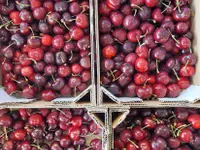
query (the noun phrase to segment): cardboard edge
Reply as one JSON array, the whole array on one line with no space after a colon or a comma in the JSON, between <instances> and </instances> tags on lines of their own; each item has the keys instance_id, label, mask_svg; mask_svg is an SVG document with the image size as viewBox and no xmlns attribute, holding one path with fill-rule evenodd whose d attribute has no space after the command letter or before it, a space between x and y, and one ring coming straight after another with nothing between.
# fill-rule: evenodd
<instances>
[{"instance_id":1,"label":"cardboard edge","mask_svg":"<svg viewBox=\"0 0 200 150\"><path fill-rule=\"evenodd\" d=\"M93 108L89 108L87 109L88 113L95 123L99 125L99 126L102 130L102 150L110 150L109 146L110 144L108 138L108 133L109 135L108 128L109 124L108 123L108 110L104 108L100 109L99 107L99 109ZM94 114L96 113L103 113L105 114L104 118L105 116L105 126L104 123Z\"/></svg>"},{"instance_id":2,"label":"cardboard edge","mask_svg":"<svg viewBox=\"0 0 200 150\"><path fill-rule=\"evenodd\" d=\"M109 142L111 146L112 149L114 149L114 130L117 126L118 125L125 120L126 117L129 113L130 109L128 108L113 108L109 109L109 128L108 128L110 133L109 136ZM114 121L114 127L113 124L113 114L114 112L118 112L122 113L121 115L117 117Z\"/></svg>"}]
</instances>

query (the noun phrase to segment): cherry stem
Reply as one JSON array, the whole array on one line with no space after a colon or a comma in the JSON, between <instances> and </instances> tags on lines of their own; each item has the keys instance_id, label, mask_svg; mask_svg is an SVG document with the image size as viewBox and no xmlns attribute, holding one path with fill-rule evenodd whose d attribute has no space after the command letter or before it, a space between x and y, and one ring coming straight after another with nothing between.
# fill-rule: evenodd
<instances>
[{"instance_id":1,"label":"cherry stem","mask_svg":"<svg viewBox=\"0 0 200 150\"><path fill-rule=\"evenodd\" d=\"M139 39L137 35L136 38L139 46L141 46L140 40Z\"/></svg>"},{"instance_id":2,"label":"cherry stem","mask_svg":"<svg viewBox=\"0 0 200 150\"><path fill-rule=\"evenodd\" d=\"M134 16L138 15L137 14L137 11L139 10L135 9L134 10Z\"/></svg>"},{"instance_id":3,"label":"cherry stem","mask_svg":"<svg viewBox=\"0 0 200 150\"><path fill-rule=\"evenodd\" d=\"M152 19L148 19L148 21L152 21L155 25L156 23L156 21Z\"/></svg>"},{"instance_id":4,"label":"cherry stem","mask_svg":"<svg viewBox=\"0 0 200 150\"><path fill-rule=\"evenodd\" d=\"M173 69L174 74L179 82L180 79L175 69L173 67Z\"/></svg>"},{"instance_id":5,"label":"cherry stem","mask_svg":"<svg viewBox=\"0 0 200 150\"><path fill-rule=\"evenodd\" d=\"M111 81L113 82L117 81L123 74L121 74L121 75Z\"/></svg>"},{"instance_id":6,"label":"cherry stem","mask_svg":"<svg viewBox=\"0 0 200 150\"><path fill-rule=\"evenodd\" d=\"M32 34L32 37L30 38L35 37L33 29L31 27L27 27L31 30Z\"/></svg>"},{"instance_id":7,"label":"cherry stem","mask_svg":"<svg viewBox=\"0 0 200 150\"><path fill-rule=\"evenodd\" d=\"M70 31L70 29L66 24L63 19L61 19L61 23L65 26L66 29Z\"/></svg>"},{"instance_id":8,"label":"cherry stem","mask_svg":"<svg viewBox=\"0 0 200 150\"><path fill-rule=\"evenodd\" d=\"M175 135L179 136L180 133L183 129L188 127L192 125L191 124L187 124L189 125L185 124L183 125L182 125L179 127L175 129L175 133L177 130L177 134Z\"/></svg>"},{"instance_id":9,"label":"cherry stem","mask_svg":"<svg viewBox=\"0 0 200 150\"><path fill-rule=\"evenodd\" d=\"M137 145L132 141L129 139L127 140L132 144L138 149L139 148L138 145Z\"/></svg>"},{"instance_id":10,"label":"cherry stem","mask_svg":"<svg viewBox=\"0 0 200 150\"><path fill-rule=\"evenodd\" d=\"M69 61L71 61L73 57L73 53L71 49L71 55L69 59Z\"/></svg>"},{"instance_id":11,"label":"cherry stem","mask_svg":"<svg viewBox=\"0 0 200 150\"><path fill-rule=\"evenodd\" d=\"M32 144L31 145L31 146L35 147L40 150L41 150L41 148L39 144L38 145Z\"/></svg>"},{"instance_id":12,"label":"cherry stem","mask_svg":"<svg viewBox=\"0 0 200 150\"><path fill-rule=\"evenodd\" d=\"M26 58L26 60L30 60L34 62L36 65L37 63L38 62L33 59L31 58Z\"/></svg>"},{"instance_id":13,"label":"cherry stem","mask_svg":"<svg viewBox=\"0 0 200 150\"><path fill-rule=\"evenodd\" d=\"M56 81L53 75L51 75L51 77L54 83L56 82Z\"/></svg>"},{"instance_id":14,"label":"cherry stem","mask_svg":"<svg viewBox=\"0 0 200 150\"><path fill-rule=\"evenodd\" d=\"M130 125L132 126L127 127L127 129L133 129L134 126L135 128L135 124Z\"/></svg>"},{"instance_id":15,"label":"cherry stem","mask_svg":"<svg viewBox=\"0 0 200 150\"><path fill-rule=\"evenodd\" d=\"M9 95L11 96L18 93L22 93L22 91L19 91L18 90L11 92Z\"/></svg>"},{"instance_id":16,"label":"cherry stem","mask_svg":"<svg viewBox=\"0 0 200 150\"><path fill-rule=\"evenodd\" d=\"M169 28L168 30L171 36L176 43L180 44L180 42L175 38L175 34L174 36L170 30Z\"/></svg>"},{"instance_id":17,"label":"cherry stem","mask_svg":"<svg viewBox=\"0 0 200 150\"><path fill-rule=\"evenodd\" d=\"M144 9L139 6L134 4L131 4L131 7L135 7L141 10L142 10Z\"/></svg>"},{"instance_id":18,"label":"cherry stem","mask_svg":"<svg viewBox=\"0 0 200 150\"><path fill-rule=\"evenodd\" d=\"M160 13L163 13L170 7L171 3L171 2L170 0L168 5L166 5L166 4L162 2L162 3L166 8Z\"/></svg>"},{"instance_id":19,"label":"cherry stem","mask_svg":"<svg viewBox=\"0 0 200 150\"><path fill-rule=\"evenodd\" d=\"M6 30L13 32L19 31L20 29L21 28L15 29L9 29L7 24L5 27Z\"/></svg>"},{"instance_id":20,"label":"cherry stem","mask_svg":"<svg viewBox=\"0 0 200 150\"><path fill-rule=\"evenodd\" d=\"M21 83L13 78L10 79L14 81L19 84Z\"/></svg>"},{"instance_id":21,"label":"cherry stem","mask_svg":"<svg viewBox=\"0 0 200 150\"><path fill-rule=\"evenodd\" d=\"M6 50L7 49L16 43L17 42L14 42L12 43L5 48L3 49Z\"/></svg>"},{"instance_id":22,"label":"cherry stem","mask_svg":"<svg viewBox=\"0 0 200 150\"><path fill-rule=\"evenodd\" d=\"M25 76L24 78L27 83L28 81L28 80Z\"/></svg>"},{"instance_id":23,"label":"cherry stem","mask_svg":"<svg viewBox=\"0 0 200 150\"><path fill-rule=\"evenodd\" d=\"M80 150L80 145L78 145L77 150Z\"/></svg>"},{"instance_id":24,"label":"cherry stem","mask_svg":"<svg viewBox=\"0 0 200 150\"><path fill-rule=\"evenodd\" d=\"M3 64L4 64L7 58L5 57L2 63Z\"/></svg>"},{"instance_id":25,"label":"cherry stem","mask_svg":"<svg viewBox=\"0 0 200 150\"><path fill-rule=\"evenodd\" d=\"M48 17L53 20L59 24L59 26L62 26L60 22L54 18L50 16L49 15L48 13L47 16Z\"/></svg>"},{"instance_id":26,"label":"cherry stem","mask_svg":"<svg viewBox=\"0 0 200 150\"><path fill-rule=\"evenodd\" d=\"M3 127L6 140L7 142L8 140L7 128L5 127Z\"/></svg>"},{"instance_id":27,"label":"cherry stem","mask_svg":"<svg viewBox=\"0 0 200 150\"><path fill-rule=\"evenodd\" d=\"M145 37L148 33L148 29L145 34L140 36L140 38L141 38Z\"/></svg>"},{"instance_id":28,"label":"cherry stem","mask_svg":"<svg viewBox=\"0 0 200 150\"><path fill-rule=\"evenodd\" d=\"M15 1L16 3L17 4L23 7L29 7L31 5L27 4L24 4L17 1Z\"/></svg>"},{"instance_id":29,"label":"cherry stem","mask_svg":"<svg viewBox=\"0 0 200 150\"><path fill-rule=\"evenodd\" d=\"M150 126L147 125L143 127L142 130L148 128Z\"/></svg>"},{"instance_id":30,"label":"cherry stem","mask_svg":"<svg viewBox=\"0 0 200 150\"><path fill-rule=\"evenodd\" d=\"M178 9L179 13L181 13L180 5L180 1L178 0L176 0L176 6Z\"/></svg>"},{"instance_id":31,"label":"cherry stem","mask_svg":"<svg viewBox=\"0 0 200 150\"><path fill-rule=\"evenodd\" d=\"M146 87L146 85L150 79L149 77L145 82L143 86L144 87Z\"/></svg>"},{"instance_id":32,"label":"cherry stem","mask_svg":"<svg viewBox=\"0 0 200 150\"><path fill-rule=\"evenodd\" d=\"M114 81L115 79L115 77L111 69L110 72L110 73L113 79Z\"/></svg>"},{"instance_id":33,"label":"cherry stem","mask_svg":"<svg viewBox=\"0 0 200 150\"><path fill-rule=\"evenodd\" d=\"M159 67L158 63L159 63L157 59L156 60L156 72L159 73Z\"/></svg>"},{"instance_id":34,"label":"cherry stem","mask_svg":"<svg viewBox=\"0 0 200 150\"><path fill-rule=\"evenodd\" d=\"M169 122L172 118L176 118L176 115L174 114L167 119Z\"/></svg>"},{"instance_id":35,"label":"cherry stem","mask_svg":"<svg viewBox=\"0 0 200 150\"><path fill-rule=\"evenodd\" d=\"M8 24L12 23L12 20L11 20L7 22L1 25L0 24L0 29L5 26L10 25Z\"/></svg>"},{"instance_id":36,"label":"cherry stem","mask_svg":"<svg viewBox=\"0 0 200 150\"><path fill-rule=\"evenodd\" d=\"M113 39L119 43L119 44L123 45L124 44L117 39L115 38Z\"/></svg>"}]
</instances>

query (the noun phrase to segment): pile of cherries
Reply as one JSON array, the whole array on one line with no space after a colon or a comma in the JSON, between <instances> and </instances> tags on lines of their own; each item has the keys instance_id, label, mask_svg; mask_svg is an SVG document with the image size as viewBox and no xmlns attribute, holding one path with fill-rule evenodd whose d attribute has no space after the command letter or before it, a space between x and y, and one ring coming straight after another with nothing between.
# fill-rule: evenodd
<instances>
[{"instance_id":1,"label":"pile of cherries","mask_svg":"<svg viewBox=\"0 0 200 150\"><path fill-rule=\"evenodd\" d=\"M168 97L174 98L179 96L181 91L191 86L190 77L195 74L195 65L197 61L196 56L192 53L191 44L193 36L190 30L191 26L191 17L193 13L190 8L191 0L105 0L99 0L99 30L100 34L101 60L101 84L109 90L110 92L119 97L138 97L146 100L152 96L159 98Z\"/></svg>"},{"instance_id":2,"label":"pile of cherries","mask_svg":"<svg viewBox=\"0 0 200 150\"><path fill-rule=\"evenodd\" d=\"M115 130L115 138L114 142L115 148L114 150L200 150L200 110L191 108L171 108L167 109L163 108L159 108L157 109L131 109L130 113L125 121L120 124Z\"/></svg>"},{"instance_id":3,"label":"pile of cherries","mask_svg":"<svg viewBox=\"0 0 200 150\"><path fill-rule=\"evenodd\" d=\"M58 96L70 97L75 96L87 88L91 77L90 47L89 26L89 4L88 0L78 0L80 1L71 0L67 1L61 0L0 0L0 41L1 65L3 77L3 86L5 87L5 91L10 95L16 94L28 99L33 98L40 98L44 100L50 101L54 99Z\"/></svg>"},{"instance_id":4,"label":"pile of cherries","mask_svg":"<svg viewBox=\"0 0 200 150\"><path fill-rule=\"evenodd\" d=\"M93 120L89 116L85 109L47 109L21 109L17 110L1 109L0 112L0 150L102 150L102 140L100 139L101 135L101 130Z\"/></svg>"}]
</instances>

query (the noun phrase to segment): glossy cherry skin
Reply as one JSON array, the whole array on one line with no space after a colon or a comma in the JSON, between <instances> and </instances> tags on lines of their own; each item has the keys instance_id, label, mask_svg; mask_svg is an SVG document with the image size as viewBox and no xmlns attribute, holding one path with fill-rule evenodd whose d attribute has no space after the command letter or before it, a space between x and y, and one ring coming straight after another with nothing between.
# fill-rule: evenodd
<instances>
[{"instance_id":1,"label":"glossy cherry skin","mask_svg":"<svg viewBox=\"0 0 200 150\"><path fill-rule=\"evenodd\" d=\"M191 14L191 10L187 7L186 6L181 8L181 12L177 11L179 10L177 8L174 12L173 10L172 16L175 21L186 21L190 18Z\"/></svg>"},{"instance_id":2,"label":"glossy cherry skin","mask_svg":"<svg viewBox=\"0 0 200 150\"><path fill-rule=\"evenodd\" d=\"M153 87L153 93L157 96L155 97L161 98L165 97L167 92L167 90L166 86L165 86L161 84L154 84Z\"/></svg>"},{"instance_id":3,"label":"glossy cherry skin","mask_svg":"<svg viewBox=\"0 0 200 150\"><path fill-rule=\"evenodd\" d=\"M200 115L196 114L192 114L194 115L191 115L187 118L188 122L192 124L192 125L195 129L199 129L200 127L200 120L199 122Z\"/></svg>"},{"instance_id":4,"label":"glossy cherry skin","mask_svg":"<svg viewBox=\"0 0 200 150\"><path fill-rule=\"evenodd\" d=\"M179 96L181 91L180 87L176 84L169 84L167 87L167 96L173 98L174 98Z\"/></svg>"},{"instance_id":5,"label":"glossy cherry skin","mask_svg":"<svg viewBox=\"0 0 200 150\"><path fill-rule=\"evenodd\" d=\"M137 87L136 92L136 93L139 98L146 99L151 97L153 93L153 90L151 86L147 85L148 86L143 86Z\"/></svg>"},{"instance_id":6,"label":"glossy cherry skin","mask_svg":"<svg viewBox=\"0 0 200 150\"><path fill-rule=\"evenodd\" d=\"M162 44L163 44L168 41L168 40L170 36L169 32L164 28L157 28L154 32L153 36L154 40Z\"/></svg>"},{"instance_id":7,"label":"glossy cherry skin","mask_svg":"<svg viewBox=\"0 0 200 150\"><path fill-rule=\"evenodd\" d=\"M185 129L181 130L179 137L182 142L188 143L192 141L193 139L193 135L191 131L187 128L183 128Z\"/></svg>"},{"instance_id":8,"label":"glossy cherry skin","mask_svg":"<svg viewBox=\"0 0 200 150\"><path fill-rule=\"evenodd\" d=\"M146 6L151 7L155 7L158 3L160 1L156 0L144 0Z\"/></svg>"},{"instance_id":9,"label":"glossy cherry skin","mask_svg":"<svg viewBox=\"0 0 200 150\"><path fill-rule=\"evenodd\" d=\"M148 64L146 59L142 58L137 58L135 62L135 69L139 72L146 72L148 69Z\"/></svg>"}]
</instances>

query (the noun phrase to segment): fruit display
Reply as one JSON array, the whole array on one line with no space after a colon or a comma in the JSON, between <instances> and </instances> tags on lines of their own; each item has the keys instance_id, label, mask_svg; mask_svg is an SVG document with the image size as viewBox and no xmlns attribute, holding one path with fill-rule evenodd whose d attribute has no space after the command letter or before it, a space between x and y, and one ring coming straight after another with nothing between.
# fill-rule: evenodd
<instances>
[{"instance_id":1,"label":"fruit display","mask_svg":"<svg viewBox=\"0 0 200 150\"><path fill-rule=\"evenodd\" d=\"M138 97L142 99L148 99L152 97L161 98L167 97L174 98L178 97L181 93L181 91L187 89L191 84L190 78L195 74L195 65L197 62L197 57L192 51L192 43L193 35L191 31L191 17L194 14L190 8L191 0L105 0L99 0L98 6L99 22L99 38L101 61L100 65L101 67L101 85L117 97Z\"/></svg>"},{"instance_id":2,"label":"fruit display","mask_svg":"<svg viewBox=\"0 0 200 150\"><path fill-rule=\"evenodd\" d=\"M101 150L102 148L102 131L89 115L85 109L78 108L76 109L48 109L44 108L40 109L24 109L22 108L17 110L1 109L0 112L0 149L3 150Z\"/></svg>"},{"instance_id":3,"label":"fruit display","mask_svg":"<svg viewBox=\"0 0 200 150\"><path fill-rule=\"evenodd\" d=\"M87 0L74 1L54 0L18 0L14 1L10 0L0 0L0 41L1 63L1 70L3 78L3 85L6 92L10 95L14 95L28 99L35 98L50 101L58 97L70 97L75 96L87 88L91 80L91 64L89 14L89 1Z\"/></svg>"},{"instance_id":4,"label":"fruit display","mask_svg":"<svg viewBox=\"0 0 200 150\"><path fill-rule=\"evenodd\" d=\"M115 147L114 150L200 150L200 110L192 108L162 108L150 109L131 109L127 117L114 131L115 135L114 144Z\"/></svg>"}]
</instances>

